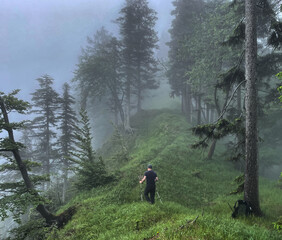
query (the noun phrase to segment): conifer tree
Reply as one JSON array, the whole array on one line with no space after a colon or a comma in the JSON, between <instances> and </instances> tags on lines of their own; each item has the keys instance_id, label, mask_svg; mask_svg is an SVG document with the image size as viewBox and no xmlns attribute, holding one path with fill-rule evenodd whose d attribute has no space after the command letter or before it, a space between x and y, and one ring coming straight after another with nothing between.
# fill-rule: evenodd
<instances>
[{"instance_id":1,"label":"conifer tree","mask_svg":"<svg viewBox=\"0 0 282 240\"><path fill-rule=\"evenodd\" d=\"M188 121L191 122L192 116L192 86L188 82L189 79L187 78L186 73L191 70L195 60L194 60L192 55L187 51L183 54L185 42L189 42L190 38L195 34L198 25L200 25L200 15L203 11L202 4L203 6L203 2L198 0L176 0L172 2L175 7L171 14L175 16L172 22L172 26L169 31L171 36L171 40L168 44L169 48L169 65L167 73L168 80L172 90L171 96L181 96L182 100L182 111L186 116Z\"/></svg>"},{"instance_id":2,"label":"conifer tree","mask_svg":"<svg viewBox=\"0 0 282 240\"><path fill-rule=\"evenodd\" d=\"M123 58L125 81L126 111L126 128L130 128L130 120L129 120L132 102L132 95L136 93L137 101L137 111L141 111L142 95L145 89L154 89L158 87L158 84L155 78L155 74L157 71L157 62L154 56L154 51L157 47L157 43L158 39L154 27L157 19L155 11L148 6L148 2L145 0L127 0L125 7L121 9L120 14L121 15L117 20L120 27L120 33L122 38L123 52Z\"/></svg>"},{"instance_id":3,"label":"conifer tree","mask_svg":"<svg viewBox=\"0 0 282 240\"><path fill-rule=\"evenodd\" d=\"M60 121L60 125L59 129L61 130L61 135L59 139L59 152L62 166L63 176L63 185L62 198L62 202L65 202L66 197L66 193L68 186L68 174L71 163L70 160L71 152L75 150L75 136L74 131L75 133L75 127L77 123L76 112L72 109L75 102L74 98L70 92L70 87L68 83L63 84L63 95L61 99L60 106L60 114L58 118Z\"/></svg>"},{"instance_id":4,"label":"conifer tree","mask_svg":"<svg viewBox=\"0 0 282 240\"><path fill-rule=\"evenodd\" d=\"M115 123L118 124L119 118L124 126L124 112L122 103L123 89L123 85L121 75L120 43L120 42L103 28L94 35L94 39L88 38L88 46L84 49L80 59L80 61L75 72L75 76L74 81L78 82L78 85L82 94L82 104L85 109L87 100L95 104L96 108L95 111L97 111L97 105L100 103L107 104L114 113L115 119Z\"/></svg>"},{"instance_id":5,"label":"conifer tree","mask_svg":"<svg viewBox=\"0 0 282 240\"><path fill-rule=\"evenodd\" d=\"M36 116L32 122L32 127L35 131L35 136L38 140L38 144L36 150L37 154L36 158L41 160L42 168L43 173L50 176L51 172L51 160L55 158L54 139L55 141L56 133L52 128L56 126L57 121L57 117L56 117L59 106L59 97L58 93L54 90L52 85L54 80L48 75L44 75L36 80L39 82L40 89L36 89L34 93L32 93L33 109L30 113L36 114ZM49 188L51 182L47 181L47 188ZM43 187L44 190L44 184Z\"/></svg>"},{"instance_id":6,"label":"conifer tree","mask_svg":"<svg viewBox=\"0 0 282 240\"><path fill-rule=\"evenodd\" d=\"M54 225L61 227L68 221L75 212L75 208L71 207L59 216L56 216L49 212L44 205L45 201L39 194L36 188L42 179L44 178L37 174L32 174L28 171L35 165L30 161L23 160L21 156L21 149L25 146L21 143L15 141L14 132L15 130L19 130L23 128L25 122L10 122L9 114L12 112L20 114L26 113L29 107L29 103L18 99L15 95L18 93L18 89L10 94L6 95L0 91L0 133L5 132L7 136L0 139L0 155L7 160L0 166L0 172L3 174L7 174L11 176L11 173L19 173L21 179L11 180L0 184L0 191L7 193L0 197L0 217L2 220L8 217L8 211L12 212L14 219L19 223L21 215L25 213L26 209L32 205L36 207L36 209L41 215L49 226Z\"/></svg>"},{"instance_id":7,"label":"conifer tree","mask_svg":"<svg viewBox=\"0 0 282 240\"><path fill-rule=\"evenodd\" d=\"M103 161L101 157L97 157L96 152L93 150L92 143L91 129L89 119L86 112L83 108L80 113L80 118L79 123L80 125L77 129L75 136L77 141L76 148L75 152L72 153L72 160L75 164L74 168L73 168L76 173L77 180L75 184L78 190L89 190L95 187L109 183L113 178L112 176L108 175Z\"/></svg>"},{"instance_id":8,"label":"conifer tree","mask_svg":"<svg viewBox=\"0 0 282 240\"><path fill-rule=\"evenodd\" d=\"M220 74L214 89L214 103L220 120L224 118L232 125L232 122L237 123L241 122L242 131L234 132L236 136L235 149L232 145L232 152L233 154L230 159L239 162L240 160L244 160L245 150L245 132L243 124L243 120L245 113L243 106L244 101L242 91L245 86L244 57L245 23L245 13L244 9L245 5L245 1L241 0L231 2L227 1L225 7L229 12L227 16L229 20L224 22L221 26L230 26L227 29L228 35L220 30L223 39L227 39L221 44L227 49L233 49L232 54L225 50L222 59L222 64L224 73ZM263 53L270 50L268 45L260 44L259 50L262 54L257 60L258 67L257 70L257 87L264 91L267 86L269 81L274 74L273 70L277 69L279 66L279 55L274 53L268 54ZM275 18L273 9L273 5L269 4L267 0L257 2L257 19L258 39L265 42L265 38L270 32L268 27ZM198 72L197 69L204 61L200 59L199 64L191 71L194 75ZM215 140L214 138L211 146L208 157L212 156ZM211 76L211 71L207 64L203 66L206 68L202 68L202 72L205 72L204 69L208 69L208 76ZM210 32L209 24L203 23L207 30L206 32ZM210 56L215 55L212 52L219 52L214 50L209 53ZM230 28L234 29L233 33L230 35ZM261 93L260 98L262 103L263 98ZM261 110L262 104L258 102ZM224 10L222 3L220 8ZM243 118L239 121L235 121L239 118ZM207 134L206 140L210 137ZM211 61L213 66L215 61ZM221 97L223 93L226 97ZM217 128L211 124L212 128ZM234 131L231 129L230 134ZM225 17L226 13L221 17Z\"/></svg>"}]
</instances>

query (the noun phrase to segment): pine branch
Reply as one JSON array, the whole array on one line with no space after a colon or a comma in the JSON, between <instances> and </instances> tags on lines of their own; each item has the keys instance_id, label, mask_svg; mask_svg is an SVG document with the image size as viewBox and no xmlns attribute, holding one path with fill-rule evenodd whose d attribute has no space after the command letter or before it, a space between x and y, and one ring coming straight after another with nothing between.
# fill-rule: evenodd
<instances>
[{"instance_id":1,"label":"pine branch","mask_svg":"<svg viewBox=\"0 0 282 240\"><path fill-rule=\"evenodd\" d=\"M223 116L227 110L227 109L230 104L232 100L235 95L235 94L241 85L247 81L245 80L243 81L237 85L237 86L233 92L227 103L223 109L220 115L217 120L212 123L214 123L218 122L221 118L222 119Z\"/></svg>"}]
</instances>

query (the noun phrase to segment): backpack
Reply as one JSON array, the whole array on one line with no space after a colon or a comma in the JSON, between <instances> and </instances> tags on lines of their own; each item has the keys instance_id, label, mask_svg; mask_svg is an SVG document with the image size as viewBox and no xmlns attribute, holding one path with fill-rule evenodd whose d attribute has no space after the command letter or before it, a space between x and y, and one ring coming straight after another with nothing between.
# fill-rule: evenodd
<instances>
[{"instance_id":1,"label":"backpack","mask_svg":"<svg viewBox=\"0 0 282 240\"><path fill-rule=\"evenodd\" d=\"M232 218L236 218L237 216L241 216L243 215L248 216L253 213L252 207L251 207L250 203L246 202L248 201L241 200L237 200L234 205L233 209L234 209L232 214Z\"/></svg>"}]
</instances>

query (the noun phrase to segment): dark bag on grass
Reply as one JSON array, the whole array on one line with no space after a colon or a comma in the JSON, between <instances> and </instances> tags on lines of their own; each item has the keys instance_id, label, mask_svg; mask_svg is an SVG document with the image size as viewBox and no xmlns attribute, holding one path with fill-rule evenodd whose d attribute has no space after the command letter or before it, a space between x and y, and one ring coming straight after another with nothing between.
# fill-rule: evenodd
<instances>
[{"instance_id":1,"label":"dark bag on grass","mask_svg":"<svg viewBox=\"0 0 282 240\"><path fill-rule=\"evenodd\" d=\"M251 205L247 202L243 200L237 200L234 205L233 210L234 208L232 215L233 218L236 218L238 216L243 216L241 215L249 216L253 211Z\"/></svg>"}]
</instances>

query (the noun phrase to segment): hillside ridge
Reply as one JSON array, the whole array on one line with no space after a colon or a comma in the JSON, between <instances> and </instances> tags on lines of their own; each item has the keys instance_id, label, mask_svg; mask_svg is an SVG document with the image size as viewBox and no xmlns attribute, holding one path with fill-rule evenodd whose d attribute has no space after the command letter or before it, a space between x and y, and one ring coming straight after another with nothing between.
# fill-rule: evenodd
<instances>
[{"instance_id":1,"label":"hillside ridge","mask_svg":"<svg viewBox=\"0 0 282 240\"><path fill-rule=\"evenodd\" d=\"M81 193L64 206L61 211L74 204L79 204L78 210L71 221L61 230L50 233L48 240L59 239L150 239L281 239L281 234L273 229L273 223L282 211L279 201L282 197L281 191L269 196L269 191L274 191L274 183L267 180L261 179L262 207L265 211L265 218L250 218L232 219L230 210L227 203L233 205L236 200L243 197L242 195L233 196L229 195L235 186L233 182L234 178L240 174L231 163L224 159L221 151L217 150L213 160L208 162L205 158L207 151L190 149L190 145L197 139L190 132L191 127L179 112L168 110L149 110L136 115L132 118L132 126L134 130L134 134L123 139L128 150L128 159L117 162L118 157L114 156L120 144L110 139L99 152L108 152L105 162L109 169L119 168L117 181L105 187L100 187L88 192ZM160 179L156 187L162 201L158 198L153 206L141 200L141 195L145 186L139 184L138 179L144 172L148 163L152 164ZM279 205L279 209L271 208L272 204ZM110 147L116 150L111 152Z\"/></svg>"}]
</instances>

